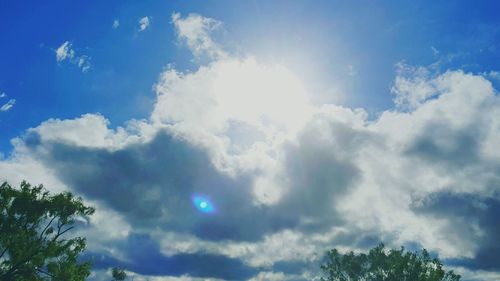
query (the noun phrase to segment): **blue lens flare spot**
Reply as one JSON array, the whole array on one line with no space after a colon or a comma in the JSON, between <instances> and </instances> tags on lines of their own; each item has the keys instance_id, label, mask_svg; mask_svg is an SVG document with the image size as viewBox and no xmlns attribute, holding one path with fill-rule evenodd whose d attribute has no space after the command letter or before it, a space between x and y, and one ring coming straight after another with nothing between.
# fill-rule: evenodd
<instances>
[{"instance_id":1,"label":"blue lens flare spot","mask_svg":"<svg viewBox=\"0 0 500 281\"><path fill-rule=\"evenodd\" d=\"M204 196L199 195L196 195L192 196L192 202L197 210L204 213L215 213L215 207L211 200Z\"/></svg>"}]
</instances>

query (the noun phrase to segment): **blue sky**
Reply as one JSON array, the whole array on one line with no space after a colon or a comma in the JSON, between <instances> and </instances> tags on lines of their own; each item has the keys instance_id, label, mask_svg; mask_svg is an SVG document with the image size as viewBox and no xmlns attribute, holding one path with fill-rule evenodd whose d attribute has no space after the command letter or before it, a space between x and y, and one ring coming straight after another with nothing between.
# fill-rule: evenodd
<instances>
[{"instance_id":1,"label":"blue sky","mask_svg":"<svg viewBox=\"0 0 500 281\"><path fill-rule=\"evenodd\" d=\"M0 6L0 37L0 157L1 179L16 182L22 179L51 186L53 191L70 190L93 202L101 211L83 233L89 236L89 254L103 259L97 265L95 281L106 277L106 265L126 265L133 273L145 276L176 276L212 277L227 280L311 280L319 252L328 247L361 250L383 241L392 246L411 245L430 249L471 280L498 280L500 264L484 259L500 252L494 242L500 234L492 219L499 209L500 156L496 145L500 142L500 111L498 93L500 85L500 5L495 1L169 1L54 1L36 4L25 1L1 1ZM268 252L264 249L280 249L279 240L294 245L306 241L296 252ZM191 201L197 194L218 212L202 212ZM133 255L146 260L149 251L155 261L146 268L126 258ZM228 272L213 272L199 266L206 258L206 264L226 265ZM369 203L374 206L361 210L355 207ZM461 224L472 221L469 228Z\"/></svg>"}]
</instances>

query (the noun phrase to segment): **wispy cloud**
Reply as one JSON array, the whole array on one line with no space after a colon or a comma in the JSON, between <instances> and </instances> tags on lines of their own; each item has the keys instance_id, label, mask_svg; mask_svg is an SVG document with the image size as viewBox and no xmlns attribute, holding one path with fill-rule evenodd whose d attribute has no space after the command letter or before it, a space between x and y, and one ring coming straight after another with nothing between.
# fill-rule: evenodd
<instances>
[{"instance_id":1,"label":"wispy cloud","mask_svg":"<svg viewBox=\"0 0 500 281\"><path fill-rule=\"evenodd\" d=\"M85 73L86 72L90 69L91 65L88 56L83 55L78 58L77 66L81 69L81 71Z\"/></svg>"},{"instance_id":2,"label":"wispy cloud","mask_svg":"<svg viewBox=\"0 0 500 281\"><path fill-rule=\"evenodd\" d=\"M433 46L431 46L431 50L434 56L438 56L440 53L440 51L436 48Z\"/></svg>"},{"instance_id":3,"label":"wispy cloud","mask_svg":"<svg viewBox=\"0 0 500 281\"><path fill-rule=\"evenodd\" d=\"M7 103L3 104L0 108L0 111L4 112L8 111L15 105L16 101L15 99L10 99Z\"/></svg>"},{"instance_id":4,"label":"wispy cloud","mask_svg":"<svg viewBox=\"0 0 500 281\"><path fill-rule=\"evenodd\" d=\"M492 78L490 79L500 80L500 71L490 71L490 72L486 74L486 76Z\"/></svg>"},{"instance_id":5,"label":"wispy cloud","mask_svg":"<svg viewBox=\"0 0 500 281\"><path fill-rule=\"evenodd\" d=\"M147 29L150 25L150 18L147 16L144 17L138 20L139 27L139 31L141 32Z\"/></svg>"},{"instance_id":6,"label":"wispy cloud","mask_svg":"<svg viewBox=\"0 0 500 281\"><path fill-rule=\"evenodd\" d=\"M57 62L67 61L71 64L76 65L84 73L88 71L91 68L90 57L86 55L81 55L77 56L71 42L66 41L58 47L55 52L56 54L56 58Z\"/></svg>"}]
</instances>

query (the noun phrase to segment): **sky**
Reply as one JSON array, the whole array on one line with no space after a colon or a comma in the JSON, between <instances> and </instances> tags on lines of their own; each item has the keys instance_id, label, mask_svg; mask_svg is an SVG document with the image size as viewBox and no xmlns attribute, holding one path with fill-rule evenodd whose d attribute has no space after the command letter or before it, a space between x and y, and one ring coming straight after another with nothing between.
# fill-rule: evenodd
<instances>
[{"instance_id":1,"label":"sky","mask_svg":"<svg viewBox=\"0 0 500 281\"><path fill-rule=\"evenodd\" d=\"M497 218L500 213L500 23L498 1L133 1L51 1L46 3L0 0L0 172L0 182L43 184L52 192L72 191L98 210L75 234L88 237L85 257L95 263L90 281L110 280L109 266L123 266L135 280L317 280L323 252L332 247L344 251L364 251L382 242L395 249L404 246L411 250L426 249L467 280L500 280L500 229Z\"/></svg>"}]
</instances>

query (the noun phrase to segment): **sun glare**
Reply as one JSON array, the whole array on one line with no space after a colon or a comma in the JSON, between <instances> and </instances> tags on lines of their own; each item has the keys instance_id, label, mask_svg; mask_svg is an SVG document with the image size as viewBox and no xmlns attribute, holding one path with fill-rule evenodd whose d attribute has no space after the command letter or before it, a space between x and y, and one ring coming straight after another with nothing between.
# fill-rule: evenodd
<instances>
[{"instance_id":1,"label":"sun glare","mask_svg":"<svg viewBox=\"0 0 500 281\"><path fill-rule=\"evenodd\" d=\"M305 89L301 81L293 73L283 66L261 64L251 57L241 61L237 60L227 61L220 64L213 86L216 97L221 110L229 117L258 126L291 129L300 127L310 113L310 108Z\"/></svg>"},{"instance_id":2,"label":"sun glare","mask_svg":"<svg viewBox=\"0 0 500 281\"><path fill-rule=\"evenodd\" d=\"M192 202L195 208L199 211L203 213L215 213L216 209L215 210L215 206L211 200L204 196L198 195L193 195L192 198Z\"/></svg>"}]
</instances>

